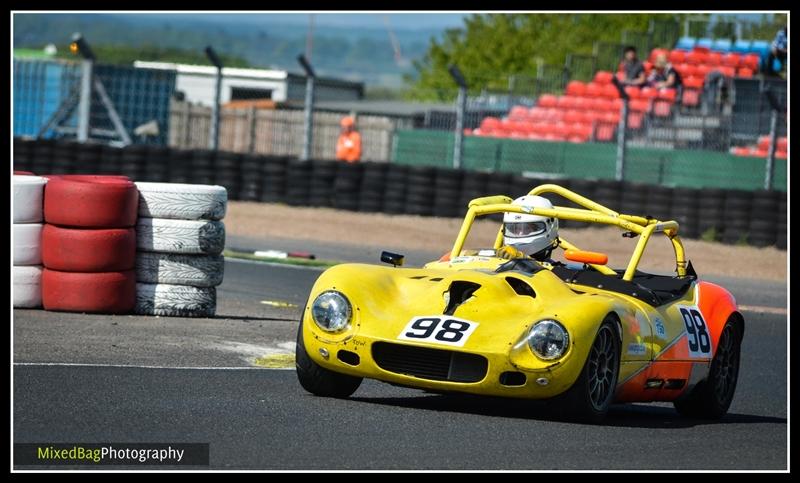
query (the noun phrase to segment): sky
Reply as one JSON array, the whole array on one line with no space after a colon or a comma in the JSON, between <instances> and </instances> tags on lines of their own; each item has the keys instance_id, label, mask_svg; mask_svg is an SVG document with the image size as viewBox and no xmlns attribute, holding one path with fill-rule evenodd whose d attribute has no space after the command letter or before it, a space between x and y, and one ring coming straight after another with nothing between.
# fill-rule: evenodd
<instances>
[{"instance_id":1,"label":"sky","mask_svg":"<svg viewBox=\"0 0 800 483\"><path fill-rule=\"evenodd\" d=\"M464 17L469 14L453 13L393 13L379 12L377 13L359 13L337 14L323 13L315 14L314 19L315 25L337 27L357 28L362 27L384 27L384 16L388 16L391 27L399 29L440 29L462 26ZM241 24L262 24L279 22L285 24L308 25L309 13L288 14L266 13L229 14L225 13L205 14L176 14L155 13L161 19L167 18L182 19L205 20L216 23ZM144 17L148 14L132 14L132 16Z\"/></svg>"}]
</instances>

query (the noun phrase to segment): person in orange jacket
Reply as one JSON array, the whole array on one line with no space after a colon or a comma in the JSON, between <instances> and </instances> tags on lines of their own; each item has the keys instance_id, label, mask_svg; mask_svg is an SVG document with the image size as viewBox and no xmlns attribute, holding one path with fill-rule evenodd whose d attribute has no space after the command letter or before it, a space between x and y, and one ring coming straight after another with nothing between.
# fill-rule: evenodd
<instances>
[{"instance_id":1,"label":"person in orange jacket","mask_svg":"<svg viewBox=\"0 0 800 483\"><path fill-rule=\"evenodd\" d=\"M340 121L341 129L341 133L338 139L336 147L336 159L350 163L355 163L360 161L362 149L360 134L355 129L355 122L354 118L350 116L346 116Z\"/></svg>"}]
</instances>

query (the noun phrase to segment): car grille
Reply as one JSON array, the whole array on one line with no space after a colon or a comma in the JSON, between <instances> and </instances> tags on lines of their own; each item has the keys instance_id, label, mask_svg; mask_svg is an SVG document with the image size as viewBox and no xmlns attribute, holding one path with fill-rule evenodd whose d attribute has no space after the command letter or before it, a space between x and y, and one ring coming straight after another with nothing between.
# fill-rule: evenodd
<instances>
[{"instance_id":1,"label":"car grille","mask_svg":"<svg viewBox=\"0 0 800 483\"><path fill-rule=\"evenodd\" d=\"M383 342L378 342L372 345L372 356L379 367L387 371L432 380L468 383L481 381L486 375L488 368L488 362L485 357L478 355L452 351Z\"/></svg>"}]
</instances>

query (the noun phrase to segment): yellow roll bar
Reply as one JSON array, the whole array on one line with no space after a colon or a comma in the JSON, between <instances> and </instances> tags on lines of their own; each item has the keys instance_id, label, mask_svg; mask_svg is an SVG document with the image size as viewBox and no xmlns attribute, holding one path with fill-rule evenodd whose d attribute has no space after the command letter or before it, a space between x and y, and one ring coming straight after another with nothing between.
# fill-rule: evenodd
<instances>
[{"instance_id":1,"label":"yellow roll bar","mask_svg":"<svg viewBox=\"0 0 800 483\"><path fill-rule=\"evenodd\" d=\"M536 195L550 192L561 196L583 207L584 209L555 206L551 209L533 208L512 205L512 199L505 196L494 196L479 198L470 201L468 210L452 249L453 257L460 253L474 221L477 216L507 212L538 215L546 217L600 224L612 225L639 235L640 237L622 278L631 282L649 240L654 233L664 233L672 242L676 260L676 270L679 277L685 276L687 266L682 242L678 236L679 226L676 221L662 221L638 216L621 214L558 185L544 184L532 189L529 194ZM590 264L592 267L607 275L616 275L615 271L605 265ZM580 249L559 236L559 246L565 249ZM498 249L503 245L502 227L496 238L494 248Z\"/></svg>"}]
</instances>

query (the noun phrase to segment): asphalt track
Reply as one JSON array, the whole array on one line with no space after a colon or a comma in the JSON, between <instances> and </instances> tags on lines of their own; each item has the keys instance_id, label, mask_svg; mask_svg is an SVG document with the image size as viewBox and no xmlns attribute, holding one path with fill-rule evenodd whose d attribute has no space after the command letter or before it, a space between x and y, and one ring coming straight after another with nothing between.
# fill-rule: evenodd
<instances>
[{"instance_id":1,"label":"asphalt track","mask_svg":"<svg viewBox=\"0 0 800 483\"><path fill-rule=\"evenodd\" d=\"M292 353L299 307L320 271L228 260L224 282L219 291L218 318L193 319L68 314L26 310L14 310L14 442L209 442L212 469L632 469L655 470L704 469L787 469L787 343L786 284L738 279L721 280L748 309L739 386L729 413L721 422L682 419L669 404L615 406L603 426L591 426L554 420L544 404L467 396L441 396L366 380L351 400L330 400L309 395L297 384L294 371L254 368L256 357Z\"/></svg>"}]
</instances>

